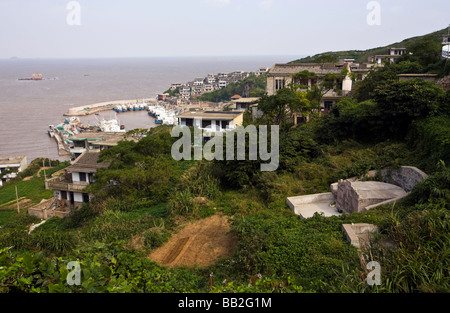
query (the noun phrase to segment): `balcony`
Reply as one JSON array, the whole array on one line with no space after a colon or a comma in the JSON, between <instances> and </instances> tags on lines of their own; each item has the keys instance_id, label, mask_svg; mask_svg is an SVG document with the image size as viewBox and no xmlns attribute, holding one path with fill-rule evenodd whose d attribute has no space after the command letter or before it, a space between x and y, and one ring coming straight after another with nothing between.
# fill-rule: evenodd
<instances>
[{"instance_id":1,"label":"balcony","mask_svg":"<svg viewBox=\"0 0 450 313\"><path fill-rule=\"evenodd\" d=\"M83 191L89 184L86 182L73 182L71 178L69 178L62 176L64 177L59 177L51 179L46 181L45 184L46 189L51 190L71 191L72 192L83 192Z\"/></svg>"}]
</instances>

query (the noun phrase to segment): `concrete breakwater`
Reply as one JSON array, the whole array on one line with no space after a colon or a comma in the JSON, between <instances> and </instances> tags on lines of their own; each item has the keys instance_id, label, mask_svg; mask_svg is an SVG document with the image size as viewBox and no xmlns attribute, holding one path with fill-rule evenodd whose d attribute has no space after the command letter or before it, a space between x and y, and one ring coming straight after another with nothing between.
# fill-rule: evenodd
<instances>
[{"instance_id":1,"label":"concrete breakwater","mask_svg":"<svg viewBox=\"0 0 450 313\"><path fill-rule=\"evenodd\" d=\"M64 114L64 116L85 116L97 113L103 111L111 110L117 105L124 105L133 104L137 102L135 98L134 100L123 100L113 101L98 103L90 105L82 106L78 107L70 108L67 113ZM156 99L150 98L148 99L139 99L139 102L142 102L150 104L156 104Z\"/></svg>"}]
</instances>

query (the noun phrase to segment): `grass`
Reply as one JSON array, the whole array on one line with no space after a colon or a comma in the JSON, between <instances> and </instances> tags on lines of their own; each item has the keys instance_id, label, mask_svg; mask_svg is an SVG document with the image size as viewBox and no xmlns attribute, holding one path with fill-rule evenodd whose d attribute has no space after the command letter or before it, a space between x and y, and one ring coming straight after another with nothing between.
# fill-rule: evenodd
<instances>
[{"instance_id":1,"label":"grass","mask_svg":"<svg viewBox=\"0 0 450 313\"><path fill-rule=\"evenodd\" d=\"M0 188L0 211L3 204L4 207L9 203L13 204L16 199L16 195L15 188L17 186L19 200L26 199L24 198L30 199L33 203L37 204L43 199L48 199L53 196L53 192L50 190L45 190L44 175L41 171L41 177L34 176L30 180L7 183L3 188ZM46 176L49 177L54 173L68 166L70 164L67 162L62 162L61 164L55 167L46 170Z\"/></svg>"},{"instance_id":2,"label":"grass","mask_svg":"<svg viewBox=\"0 0 450 313\"><path fill-rule=\"evenodd\" d=\"M2 226L6 224L9 220L16 212L11 210L9 211L0 211L0 226Z\"/></svg>"},{"instance_id":3,"label":"grass","mask_svg":"<svg viewBox=\"0 0 450 313\"><path fill-rule=\"evenodd\" d=\"M25 197L29 199L34 203L39 203L43 199L48 199L53 196L53 192L50 190L45 190L44 178L33 177L33 178L27 181L22 181L15 183L8 184L1 189L0 190L0 204L4 204L15 200L16 198L15 186L17 186L18 193L18 197Z\"/></svg>"}]
</instances>

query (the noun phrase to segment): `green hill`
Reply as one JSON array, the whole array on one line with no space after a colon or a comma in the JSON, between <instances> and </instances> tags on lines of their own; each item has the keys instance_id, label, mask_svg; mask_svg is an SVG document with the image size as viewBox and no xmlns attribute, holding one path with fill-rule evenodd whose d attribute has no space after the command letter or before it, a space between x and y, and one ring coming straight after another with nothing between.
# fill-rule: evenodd
<instances>
[{"instance_id":1,"label":"green hill","mask_svg":"<svg viewBox=\"0 0 450 313\"><path fill-rule=\"evenodd\" d=\"M295 63L312 63L316 62L322 58L330 58L336 61L340 59L349 58L354 59L358 62L367 62L369 56L381 54L386 54L388 49L392 47L404 47L408 48L409 46L426 37L430 36L437 41L442 42L442 36L448 33L448 28L446 28L441 30L428 34L422 36L418 36L403 40L403 41L394 43L387 46L364 50L333 51L321 53L316 55L307 57L289 62L290 64Z\"/></svg>"}]
</instances>

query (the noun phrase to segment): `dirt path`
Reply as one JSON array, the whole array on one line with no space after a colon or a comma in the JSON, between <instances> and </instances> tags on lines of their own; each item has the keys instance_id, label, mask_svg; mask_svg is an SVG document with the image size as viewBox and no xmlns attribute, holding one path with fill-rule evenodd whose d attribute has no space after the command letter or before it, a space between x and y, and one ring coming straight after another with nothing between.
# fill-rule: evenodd
<instances>
[{"instance_id":1,"label":"dirt path","mask_svg":"<svg viewBox=\"0 0 450 313\"><path fill-rule=\"evenodd\" d=\"M216 260L232 256L235 250L237 244L237 240L232 234L228 234L230 227L228 223L227 218L219 214L211 217L189 224L172 236L168 243L157 249L147 257L165 266L174 267L185 266L193 266L196 264L203 267L213 264Z\"/></svg>"}]
</instances>

